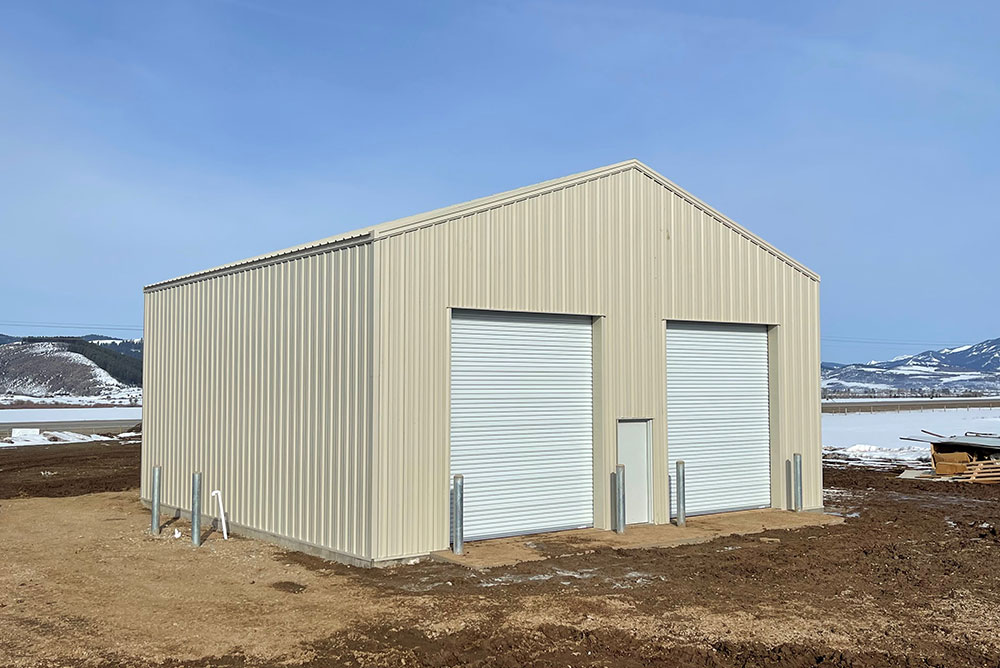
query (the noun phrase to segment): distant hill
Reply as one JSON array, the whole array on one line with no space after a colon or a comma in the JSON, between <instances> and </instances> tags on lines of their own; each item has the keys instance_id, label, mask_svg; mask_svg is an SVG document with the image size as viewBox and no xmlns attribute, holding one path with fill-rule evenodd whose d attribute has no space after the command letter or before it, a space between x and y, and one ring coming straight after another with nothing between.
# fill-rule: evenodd
<instances>
[{"instance_id":1,"label":"distant hill","mask_svg":"<svg viewBox=\"0 0 1000 668\"><path fill-rule=\"evenodd\" d=\"M73 337L26 337L21 340L20 344L48 343L59 344L60 349L71 354L79 355L85 358L112 377L116 381L122 385L138 386L142 384L142 364L141 359L111 350L101 345Z\"/></svg>"},{"instance_id":2,"label":"distant hill","mask_svg":"<svg viewBox=\"0 0 1000 668\"><path fill-rule=\"evenodd\" d=\"M142 386L141 341L138 347L139 356L135 355L135 341L128 353L120 352L103 342L93 342L73 337L22 337L17 340L0 345L0 393L38 397L65 396L110 396L126 388Z\"/></svg>"},{"instance_id":3,"label":"distant hill","mask_svg":"<svg viewBox=\"0 0 1000 668\"><path fill-rule=\"evenodd\" d=\"M822 363L822 389L827 393L883 394L897 392L917 394L931 393L945 395L976 393L1000 393L1000 338L973 344L899 357L886 361L874 361L863 364L850 364Z\"/></svg>"},{"instance_id":4,"label":"distant hill","mask_svg":"<svg viewBox=\"0 0 1000 668\"><path fill-rule=\"evenodd\" d=\"M143 353L143 338L126 339L122 339L96 334L88 334L78 338L125 355L136 358L141 360Z\"/></svg>"},{"instance_id":5,"label":"distant hill","mask_svg":"<svg viewBox=\"0 0 1000 668\"><path fill-rule=\"evenodd\" d=\"M0 333L0 345L29 339L40 340L53 340L76 339L82 340L122 354L141 359L143 354L143 338L124 339L100 334L91 334L70 337L66 336L47 337L43 336L27 337L13 336Z\"/></svg>"}]
</instances>

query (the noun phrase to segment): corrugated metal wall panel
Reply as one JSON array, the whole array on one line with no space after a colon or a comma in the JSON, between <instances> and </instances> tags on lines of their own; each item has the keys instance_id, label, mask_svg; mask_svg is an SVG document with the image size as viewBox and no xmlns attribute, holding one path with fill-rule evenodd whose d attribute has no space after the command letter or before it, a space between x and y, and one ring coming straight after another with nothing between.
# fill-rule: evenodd
<instances>
[{"instance_id":1,"label":"corrugated metal wall panel","mask_svg":"<svg viewBox=\"0 0 1000 668\"><path fill-rule=\"evenodd\" d=\"M676 461L685 461L686 512L691 515L771 506L771 461L769 428L769 389L768 340L766 327L753 325L725 325L668 321L665 329L666 367L665 371L670 488L676 484ZM676 515L675 503L671 503L671 517Z\"/></svg>"},{"instance_id":2,"label":"corrugated metal wall panel","mask_svg":"<svg viewBox=\"0 0 1000 668\"><path fill-rule=\"evenodd\" d=\"M663 322L668 319L769 324L772 457L772 506L785 506L784 467L794 451L805 454L805 506L820 507L818 281L649 171L627 165L586 180L505 200L477 213L461 213L407 230L377 229L374 246L360 246L165 286L147 292L143 494L148 499L148 470L155 458L169 464L165 502L186 506L190 471L210 467L236 498L247 525L341 551L381 559L412 556L448 546L450 308L597 315L594 344L594 523L610 527L610 507L604 489L615 462L615 425L618 418L653 418L654 521L667 521L667 437L665 408ZM344 327L324 326L334 319Z\"/></svg>"},{"instance_id":3,"label":"corrugated metal wall panel","mask_svg":"<svg viewBox=\"0 0 1000 668\"><path fill-rule=\"evenodd\" d=\"M231 522L357 557L370 558L369 509L371 472L372 380L372 246L358 245L146 292L142 496L148 500L150 467L161 463L164 468L163 503L187 510L190 506L190 475L197 470L204 472L204 509L214 513L207 494L221 488Z\"/></svg>"},{"instance_id":4,"label":"corrugated metal wall panel","mask_svg":"<svg viewBox=\"0 0 1000 668\"><path fill-rule=\"evenodd\" d=\"M451 363L450 472L464 475L464 537L468 540L590 526L593 522L593 466L592 319L588 317L537 315L455 310L451 328Z\"/></svg>"},{"instance_id":5,"label":"corrugated metal wall panel","mask_svg":"<svg viewBox=\"0 0 1000 668\"><path fill-rule=\"evenodd\" d=\"M654 521L667 522L667 448L663 334L664 320L724 321L774 325L769 334L771 357L772 506L785 507L784 463L796 451L804 454L806 507L822 506L819 418L818 281L703 208L682 192L632 166L621 171L401 232L387 232L375 240L377 369L374 556L383 560L422 554L448 546L449 428L449 308L603 315L595 328L595 526L610 527L607 480L615 464L616 419L653 418Z\"/></svg>"}]
</instances>

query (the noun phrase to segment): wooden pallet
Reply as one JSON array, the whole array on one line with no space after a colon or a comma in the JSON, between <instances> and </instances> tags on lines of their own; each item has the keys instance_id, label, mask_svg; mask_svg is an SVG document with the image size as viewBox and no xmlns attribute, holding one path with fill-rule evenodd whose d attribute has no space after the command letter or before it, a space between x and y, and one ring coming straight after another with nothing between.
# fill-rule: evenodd
<instances>
[{"instance_id":1,"label":"wooden pallet","mask_svg":"<svg viewBox=\"0 0 1000 668\"><path fill-rule=\"evenodd\" d=\"M994 460L987 460L968 463L966 472L955 476L953 479L963 482L970 482L984 484L1000 484L1000 461Z\"/></svg>"}]
</instances>

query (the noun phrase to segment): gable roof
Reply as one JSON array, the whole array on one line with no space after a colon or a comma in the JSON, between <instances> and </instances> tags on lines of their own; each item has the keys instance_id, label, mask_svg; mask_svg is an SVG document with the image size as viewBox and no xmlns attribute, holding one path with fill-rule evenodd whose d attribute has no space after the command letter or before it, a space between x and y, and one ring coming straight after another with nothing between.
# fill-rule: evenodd
<instances>
[{"instance_id":1,"label":"gable roof","mask_svg":"<svg viewBox=\"0 0 1000 668\"><path fill-rule=\"evenodd\" d=\"M637 170L707 214L811 279L819 282L817 274L701 200L695 197L640 161L631 159L626 161L496 194L382 223L303 244L147 285L143 290L151 291L214 276L321 252L370 242L374 240L449 221L472 213L490 209L633 169Z\"/></svg>"}]
</instances>

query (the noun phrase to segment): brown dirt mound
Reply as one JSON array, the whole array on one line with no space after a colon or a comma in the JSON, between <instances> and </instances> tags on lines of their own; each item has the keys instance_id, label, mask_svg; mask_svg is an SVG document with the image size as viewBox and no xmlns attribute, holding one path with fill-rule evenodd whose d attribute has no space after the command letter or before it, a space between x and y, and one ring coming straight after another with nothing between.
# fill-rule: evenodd
<instances>
[{"instance_id":1,"label":"brown dirt mound","mask_svg":"<svg viewBox=\"0 0 1000 668\"><path fill-rule=\"evenodd\" d=\"M271 584L271 587L276 590L293 594L298 594L302 592L306 589L306 585L305 585L290 581L281 581Z\"/></svg>"},{"instance_id":2,"label":"brown dirt mound","mask_svg":"<svg viewBox=\"0 0 1000 668\"><path fill-rule=\"evenodd\" d=\"M124 491L140 487L140 444L124 444L113 440L73 444L54 444L50 446L33 446L0 448L0 499L24 497L61 497L108 491Z\"/></svg>"},{"instance_id":3,"label":"brown dirt mound","mask_svg":"<svg viewBox=\"0 0 1000 668\"><path fill-rule=\"evenodd\" d=\"M700 645L678 644L671 638L644 638L618 629L608 628L583 631L570 626L546 624L529 633L515 632L497 627L470 629L447 635L434 635L390 625L359 628L310 645L315 658L304 662L261 662L241 654L205 658L193 661L169 661L162 665L177 668L276 666L287 668L329 668L375 666L408 666L414 668L604 668L807 668L951 668L955 666L1000 666L1000 654L980 651L958 644L942 647L947 658L934 659L884 651L847 651L819 645L784 643L772 646L751 642L721 642Z\"/></svg>"},{"instance_id":4,"label":"brown dirt mound","mask_svg":"<svg viewBox=\"0 0 1000 668\"><path fill-rule=\"evenodd\" d=\"M545 668L614 666L618 668L669 667L710 668L803 668L817 666L836 668L909 668L920 666L945 668L957 665L998 666L1000 654L987 654L961 646L948 647L949 658L937 660L878 651L860 652L844 651L822 646L791 643L769 646L759 643L720 642L706 645L677 644L672 638L647 638L615 628L584 630L564 625L542 624L532 633L513 632L496 626L466 630L440 637L390 626L368 628L347 633L315 645L316 659L299 665L305 668L331 668L335 666L392 665L443 668L447 667L488 668L494 666L505 668Z\"/></svg>"}]
</instances>

